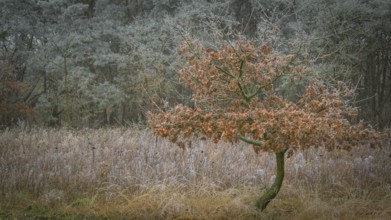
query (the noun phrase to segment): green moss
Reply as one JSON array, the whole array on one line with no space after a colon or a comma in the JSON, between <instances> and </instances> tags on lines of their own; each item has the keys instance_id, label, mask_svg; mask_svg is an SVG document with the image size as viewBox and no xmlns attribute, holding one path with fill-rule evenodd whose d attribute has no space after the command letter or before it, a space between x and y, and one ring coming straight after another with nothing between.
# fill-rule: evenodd
<instances>
[{"instance_id":1,"label":"green moss","mask_svg":"<svg viewBox=\"0 0 391 220\"><path fill-rule=\"evenodd\" d=\"M92 206L94 203L93 199L87 198L78 198L80 199L76 199L72 204L72 206L77 207L85 207Z\"/></svg>"}]
</instances>

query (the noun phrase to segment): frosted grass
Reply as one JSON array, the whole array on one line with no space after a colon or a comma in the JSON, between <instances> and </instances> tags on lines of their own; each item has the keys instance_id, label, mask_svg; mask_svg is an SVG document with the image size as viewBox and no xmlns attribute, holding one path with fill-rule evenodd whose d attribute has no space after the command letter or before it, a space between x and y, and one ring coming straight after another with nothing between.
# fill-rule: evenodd
<instances>
[{"instance_id":1,"label":"frosted grass","mask_svg":"<svg viewBox=\"0 0 391 220\"><path fill-rule=\"evenodd\" d=\"M255 154L251 147L246 144L240 143L233 144L227 143L215 144L209 141L201 140L193 140L191 147L183 150L167 141L153 136L148 130L126 129L87 129L77 130L55 129L44 129L38 128L29 132L20 130L5 130L0 135L0 191L3 196L11 195L16 192L24 192L41 197L63 198L68 196L93 193L100 188L113 186L123 189L137 190L141 187L146 187L160 185L180 185L184 187L194 185L206 185L218 190L222 190L230 188L255 187L262 189L270 185L274 175L275 163L273 154L267 153ZM313 148L305 152L296 152L286 162L286 177L283 187L304 187L315 192L329 187L347 185L364 192L369 186L384 183L391 184L390 146L386 145L381 149L371 149L366 146L360 146L350 152L340 151L326 152L321 148L317 149Z\"/></svg>"}]
</instances>

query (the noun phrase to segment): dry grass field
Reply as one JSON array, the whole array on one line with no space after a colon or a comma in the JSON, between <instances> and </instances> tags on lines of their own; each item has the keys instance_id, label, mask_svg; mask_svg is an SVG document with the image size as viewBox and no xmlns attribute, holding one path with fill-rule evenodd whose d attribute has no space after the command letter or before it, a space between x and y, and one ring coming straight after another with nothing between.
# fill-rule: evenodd
<instances>
[{"instance_id":1,"label":"dry grass field","mask_svg":"<svg viewBox=\"0 0 391 220\"><path fill-rule=\"evenodd\" d=\"M265 211L261 212L254 208L254 203L265 187L269 186L274 173L275 165L273 154L265 153L257 154L246 144L213 143L208 141L193 141L191 148L183 150L162 139L156 139L148 130L128 129L85 129L77 130L36 128L30 131L16 130L2 130L0 136L0 219L385 219L391 219L391 143L386 141L382 148L372 149L367 146L360 146L350 152L342 151L325 152L322 148L314 148L304 152L297 152L286 161L286 176L281 192Z\"/></svg>"}]
</instances>

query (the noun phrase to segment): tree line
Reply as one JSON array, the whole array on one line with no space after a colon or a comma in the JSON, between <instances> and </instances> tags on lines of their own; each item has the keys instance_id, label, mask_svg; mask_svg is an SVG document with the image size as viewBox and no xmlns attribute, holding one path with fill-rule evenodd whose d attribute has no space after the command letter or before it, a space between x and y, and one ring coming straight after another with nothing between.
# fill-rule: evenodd
<instances>
[{"instance_id":1,"label":"tree line","mask_svg":"<svg viewBox=\"0 0 391 220\"><path fill-rule=\"evenodd\" d=\"M391 30L391 3L387 0L280 0L276 1L266 0L149 0L145 1L131 0L0 0L0 122L3 127L12 126L22 121L48 126L95 127L110 125L126 126L136 123L145 123L147 111L169 108L178 104L197 105L191 101L192 92L179 82L179 71L185 62L180 56L179 47L189 38L196 39L212 49L219 46L216 35L226 38L239 35L249 40L267 39L278 53L284 54L293 48L297 49L314 62L310 75L328 82L343 81L355 89L356 97L353 103L360 108L359 119L366 119L381 129L391 125ZM278 92L288 99L292 99L306 86L293 86L287 81L280 79ZM300 82L306 82L304 77Z\"/></svg>"}]
</instances>

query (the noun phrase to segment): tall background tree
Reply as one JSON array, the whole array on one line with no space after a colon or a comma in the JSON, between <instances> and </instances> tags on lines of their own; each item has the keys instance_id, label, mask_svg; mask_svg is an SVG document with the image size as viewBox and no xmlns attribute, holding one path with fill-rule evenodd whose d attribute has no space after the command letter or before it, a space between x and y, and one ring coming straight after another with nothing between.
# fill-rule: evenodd
<instances>
[{"instance_id":1,"label":"tall background tree","mask_svg":"<svg viewBox=\"0 0 391 220\"><path fill-rule=\"evenodd\" d=\"M318 57L318 62L322 64L326 67L322 73L324 77L338 78L345 81L349 81L357 85L359 97L356 105L361 107L360 117L371 121L381 128L390 126L391 120L391 115L386 112L390 112L391 102L391 87L390 54L391 26L389 21L391 14L391 2L383 0L367 1L354 1L350 0L336 1L299 1L296 8L298 21L308 35L310 40L313 45L312 53Z\"/></svg>"},{"instance_id":2,"label":"tall background tree","mask_svg":"<svg viewBox=\"0 0 391 220\"><path fill-rule=\"evenodd\" d=\"M18 119L23 120L30 118L33 114L32 107L29 103L33 95L32 94L37 85L36 79L29 74L29 69L28 59L34 56L38 43L39 39L43 36L44 28L43 24L35 3L31 1L13 1L5 0L0 2L1 11L0 28L0 90L0 123L4 126L10 126L16 123Z\"/></svg>"}]
</instances>

